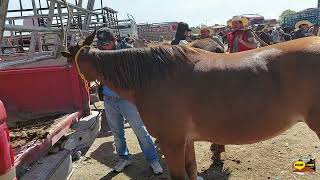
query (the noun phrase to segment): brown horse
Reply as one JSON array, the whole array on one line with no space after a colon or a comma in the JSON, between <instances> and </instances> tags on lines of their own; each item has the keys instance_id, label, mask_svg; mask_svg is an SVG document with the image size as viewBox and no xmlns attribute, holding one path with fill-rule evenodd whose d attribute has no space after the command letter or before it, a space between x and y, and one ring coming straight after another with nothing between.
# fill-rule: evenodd
<instances>
[{"instance_id":1,"label":"brown horse","mask_svg":"<svg viewBox=\"0 0 320 180\"><path fill-rule=\"evenodd\" d=\"M194 41L189 44L188 45L188 46L201 49L211 52L220 53L224 53L224 47L222 47L216 42L212 39L210 38L204 38L206 39L202 39Z\"/></svg>"},{"instance_id":2,"label":"brown horse","mask_svg":"<svg viewBox=\"0 0 320 180\"><path fill-rule=\"evenodd\" d=\"M223 54L213 53L185 46L171 46L113 51L102 51L92 48L78 45L69 47L69 51L61 53L68 58L69 63L73 64L77 61L81 71L90 82L97 79L107 85L121 96L128 99L136 104L150 134L160 140L161 149L166 158L172 180L196 179L197 173L194 148L194 141L207 141L219 144L232 144L239 145L259 142L276 136L288 129L299 120L304 119L308 126L320 136L320 70L320 38L312 37L269 46L264 48L233 54ZM85 40L84 45L90 45L94 37L94 33Z\"/></svg>"}]
</instances>

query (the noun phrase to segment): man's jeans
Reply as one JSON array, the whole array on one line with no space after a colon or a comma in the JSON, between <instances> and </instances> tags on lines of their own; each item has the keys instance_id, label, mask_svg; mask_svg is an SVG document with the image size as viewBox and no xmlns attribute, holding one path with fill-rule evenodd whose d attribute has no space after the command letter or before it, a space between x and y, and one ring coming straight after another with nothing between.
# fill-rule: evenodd
<instances>
[{"instance_id":1,"label":"man's jeans","mask_svg":"<svg viewBox=\"0 0 320 180\"><path fill-rule=\"evenodd\" d=\"M112 98L104 97L104 102L107 121L111 130L113 134L117 153L122 159L129 159L130 154L129 153L126 142L124 128L124 119L126 119L130 125L136 135L141 149L148 162L151 163L159 160L153 143L151 137L145 127L135 105L122 98Z\"/></svg>"}]
</instances>

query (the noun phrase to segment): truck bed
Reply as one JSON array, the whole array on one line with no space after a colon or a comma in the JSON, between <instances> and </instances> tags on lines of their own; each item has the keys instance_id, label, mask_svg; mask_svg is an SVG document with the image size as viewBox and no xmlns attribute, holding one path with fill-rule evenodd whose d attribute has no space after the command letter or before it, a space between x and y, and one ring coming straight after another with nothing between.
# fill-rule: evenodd
<instances>
[{"instance_id":1,"label":"truck bed","mask_svg":"<svg viewBox=\"0 0 320 180\"><path fill-rule=\"evenodd\" d=\"M11 132L10 137L10 142L12 146L15 151L19 151L19 149L24 149L24 146L30 146L38 141L46 138L51 130L58 125L61 121L67 117L71 113L56 112L56 113L33 115L35 114L19 114L14 116L10 116L8 120L9 124L8 124L10 132Z\"/></svg>"},{"instance_id":2,"label":"truck bed","mask_svg":"<svg viewBox=\"0 0 320 180\"><path fill-rule=\"evenodd\" d=\"M15 165L18 171L24 169L47 153L48 150L62 137L69 132L70 126L84 116L88 116L89 104L89 95L86 90L84 84L81 80L78 75L77 69L66 64L65 58L59 59L51 59L35 62L29 62L23 65L0 69L0 97L6 109L8 116L7 122L9 126L11 135L11 142L14 148L15 156Z\"/></svg>"}]
</instances>

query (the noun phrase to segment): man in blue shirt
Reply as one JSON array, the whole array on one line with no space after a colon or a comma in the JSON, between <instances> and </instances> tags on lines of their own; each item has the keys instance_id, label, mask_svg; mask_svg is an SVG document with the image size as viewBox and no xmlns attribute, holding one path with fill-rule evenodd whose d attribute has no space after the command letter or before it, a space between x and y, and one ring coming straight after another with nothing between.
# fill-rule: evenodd
<instances>
[{"instance_id":1,"label":"man in blue shirt","mask_svg":"<svg viewBox=\"0 0 320 180\"><path fill-rule=\"evenodd\" d=\"M130 125L137 137L140 146L143 153L150 165L155 175L156 174L160 174L164 172L160 164L155 147L149 134L144 125L136 107L136 106L125 99L121 98L118 94L113 91L106 86L103 86L104 102L106 115L109 126L113 134L117 153L120 158L114 169L117 172L121 172L126 167L131 164L130 155L127 146L125 137L124 126L124 118L128 121ZM100 28L97 33L97 45L99 49L104 50L116 50L121 49L132 48L132 46L124 41L118 41L114 35L111 29L107 28Z\"/></svg>"}]
</instances>

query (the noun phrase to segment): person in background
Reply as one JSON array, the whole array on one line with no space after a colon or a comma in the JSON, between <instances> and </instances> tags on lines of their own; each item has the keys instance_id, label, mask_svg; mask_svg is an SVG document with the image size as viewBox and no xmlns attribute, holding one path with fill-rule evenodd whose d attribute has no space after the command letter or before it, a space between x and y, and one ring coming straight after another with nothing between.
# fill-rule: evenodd
<instances>
[{"instance_id":1,"label":"person in background","mask_svg":"<svg viewBox=\"0 0 320 180\"><path fill-rule=\"evenodd\" d=\"M271 33L273 44L279 43L280 41L280 32L278 28L274 27Z\"/></svg>"},{"instance_id":2,"label":"person in background","mask_svg":"<svg viewBox=\"0 0 320 180\"><path fill-rule=\"evenodd\" d=\"M106 113L107 121L114 137L116 151L120 159L114 167L115 172L120 172L124 170L127 166L131 164L130 156L128 148L126 142L124 128L124 119L126 119L130 125L134 132L137 137L140 147L144 155L153 171L154 174L160 174L164 172L159 162L158 156L154 145L152 141L151 137L146 129L135 105L120 96L105 85L104 85L102 89L104 97L105 113ZM98 49L103 50L116 50L121 49L132 48L132 45L130 45L124 41L118 41L110 28L100 28L97 33L97 45Z\"/></svg>"},{"instance_id":3,"label":"person in background","mask_svg":"<svg viewBox=\"0 0 320 180\"><path fill-rule=\"evenodd\" d=\"M245 28L243 22L241 18L237 17L236 17L232 19L232 27L233 31L228 33L227 37L228 39L228 51L231 53L233 53L245 51L257 48L258 44L258 43L255 38L255 36L251 29Z\"/></svg>"},{"instance_id":4,"label":"person in background","mask_svg":"<svg viewBox=\"0 0 320 180\"><path fill-rule=\"evenodd\" d=\"M296 23L295 28L298 29L294 34L294 39L297 39L307 37L313 35L309 33L309 28L313 25L310 21L304 20L302 21L300 21Z\"/></svg>"},{"instance_id":5,"label":"person in background","mask_svg":"<svg viewBox=\"0 0 320 180\"><path fill-rule=\"evenodd\" d=\"M319 25L318 24L314 24L309 30L309 33L313 35L314 36L319 36Z\"/></svg>"},{"instance_id":6,"label":"person in background","mask_svg":"<svg viewBox=\"0 0 320 180\"><path fill-rule=\"evenodd\" d=\"M133 45L135 41L135 39L130 37L127 37L123 40L128 44L130 44L130 46L134 46Z\"/></svg>"},{"instance_id":7,"label":"person in background","mask_svg":"<svg viewBox=\"0 0 320 180\"><path fill-rule=\"evenodd\" d=\"M263 25L259 25L257 28L258 35L260 39L269 45L273 44L272 43L272 38L270 34L268 32L269 30L267 26Z\"/></svg>"},{"instance_id":8,"label":"person in background","mask_svg":"<svg viewBox=\"0 0 320 180\"><path fill-rule=\"evenodd\" d=\"M171 45L176 45L187 44L188 42L186 40L187 36L189 36L189 35L192 30L190 29L188 24L183 22L179 22L177 28L177 29L174 40L171 43Z\"/></svg>"},{"instance_id":9,"label":"person in background","mask_svg":"<svg viewBox=\"0 0 320 180\"><path fill-rule=\"evenodd\" d=\"M284 32L282 36L283 40L284 41L288 41L292 40L292 34L291 36L292 32L292 29L289 27L284 27L282 28Z\"/></svg>"},{"instance_id":10,"label":"person in background","mask_svg":"<svg viewBox=\"0 0 320 180\"><path fill-rule=\"evenodd\" d=\"M209 38L213 40L218 44L220 45L223 51L224 51L224 45L220 39L219 37L211 35L210 31L211 30L207 28L203 28L202 30L201 28L201 34L200 39L202 39Z\"/></svg>"}]
</instances>

